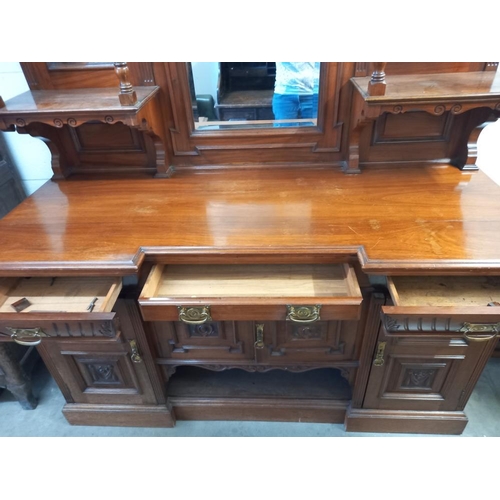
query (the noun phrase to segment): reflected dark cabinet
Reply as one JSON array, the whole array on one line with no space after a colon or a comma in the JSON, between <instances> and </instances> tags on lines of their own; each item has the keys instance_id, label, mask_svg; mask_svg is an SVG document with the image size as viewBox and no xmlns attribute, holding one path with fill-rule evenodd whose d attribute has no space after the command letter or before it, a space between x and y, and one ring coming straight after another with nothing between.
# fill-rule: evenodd
<instances>
[{"instance_id":1,"label":"reflected dark cabinet","mask_svg":"<svg viewBox=\"0 0 500 500\"><path fill-rule=\"evenodd\" d=\"M230 120L274 120L272 109L272 99L276 74L276 64L272 62L220 62L219 67L219 83L217 91L217 97L218 103L216 107L221 121Z\"/></svg>"}]
</instances>

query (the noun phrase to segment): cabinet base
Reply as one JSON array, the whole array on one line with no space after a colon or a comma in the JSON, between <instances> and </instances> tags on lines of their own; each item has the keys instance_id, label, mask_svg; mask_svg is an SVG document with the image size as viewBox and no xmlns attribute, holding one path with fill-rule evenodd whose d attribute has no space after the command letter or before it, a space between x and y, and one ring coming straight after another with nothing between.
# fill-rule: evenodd
<instances>
[{"instance_id":1,"label":"cabinet base","mask_svg":"<svg viewBox=\"0 0 500 500\"><path fill-rule=\"evenodd\" d=\"M165 406L158 406L102 405L82 404L68 403L63 409L63 413L68 422L72 425L105 426L138 427L175 427L175 413L171 411Z\"/></svg>"},{"instance_id":2,"label":"cabinet base","mask_svg":"<svg viewBox=\"0 0 500 500\"><path fill-rule=\"evenodd\" d=\"M301 400L273 400L261 398L185 398L177 397L168 399L174 408L177 419L182 420L225 420L258 421L303 422L318 423L344 423L348 401Z\"/></svg>"},{"instance_id":3,"label":"cabinet base","mask_svg":"<svg viewBox=\"0 0 500 500\"><path fill-rule=\"evenodd\" d=\"M356 409L350 408L346 412L345 426L347 432L399 433L447 434L457 435L462 433L466 426L468 421L467 415L460 411L414 411L392 410Z\"/></svg>"}]
</instances>

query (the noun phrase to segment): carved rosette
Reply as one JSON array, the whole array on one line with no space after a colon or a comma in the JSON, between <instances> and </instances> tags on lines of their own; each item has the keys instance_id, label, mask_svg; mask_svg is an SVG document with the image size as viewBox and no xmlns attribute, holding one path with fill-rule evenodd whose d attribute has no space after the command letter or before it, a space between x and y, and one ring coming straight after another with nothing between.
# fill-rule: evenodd
<instances>
[{"instance_id":1,"label":"carved rosette","mask_svg":"<svg viewBox=\"0 0 500 500\"><path fill-rule=\"evenodd\" d=\"M321 339L322 335L323 325L321 324L307 325L298 325L294 324L292 331L292 340L306 340Z\"/></svg>"},{"instance_id":2,"label":"carved rosette","mask_svg":"<svg viewBox=\"0 0 500 500\"><path fill-rule=\"evenodd\" d=\"M409 369L406 373L403 383L403 387L408 388L417 388L426 389L430 388L435 377L436 369Z\"/></svg>"},{"instance_id":3,"label":"carved rosette","mask_svg":"<svg viewBox=\"0 0 500 500\"><path fill-rule=\"evenodd\" d=\"M219 335L218 325L215 323L206 323L199 325L187 325L190 337L200 337L204 338L211 337L218 337Z\"/></svg>"},{"instance_id":4,"label":"carved rosette","mask_svg":"<svg viewBox=\"0 0 500 500\"><path fill-rule=\"evenodd\" d=\"M114 370L114 366L110 364L92 364L87 364L88 370L92 378L93 382L97 384L101 383L118 383L119 380Z\"/></svg>"}]
</instances>

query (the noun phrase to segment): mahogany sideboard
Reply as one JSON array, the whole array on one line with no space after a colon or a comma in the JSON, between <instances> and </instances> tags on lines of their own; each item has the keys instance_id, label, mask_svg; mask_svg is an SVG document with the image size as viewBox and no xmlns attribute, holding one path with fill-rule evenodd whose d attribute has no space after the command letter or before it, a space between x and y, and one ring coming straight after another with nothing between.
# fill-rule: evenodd
<instances>
[{"instance_id":1,"label":"mahogany sideboard","mask_svg":"<svg viewBox=\"0 0 500 500\"><path fill-rule=\"evenodd\" d=\"M495 63L387 64L386 99L392 96L391 106L403 106L391 92L391 76L405 82L404 111L365 111L359 89L372 84L365 77L379 67L370 63L322 63L317 127L199 132L194 129L186 63L102 63L22 63L32 92L0 104L1 128L44 138L51 149L55 177L0 221L0 341L34 344L67 400L62 412L70 423L84 425L175 426L176 419L259 420L343 423L348 431L438 433L461 434L468 420L463 410L496 344L500 326L500 188L474 166L475 143L482 124L499 116L500 102ZM419 89L411 92L411 82L426 80L432 90L432 110L423 107ZM454 94L438 90L453 81ZM454 95L463 108L453 108ZM460 82L470 82L465 93Z\"/></svg>"}]
</instances>

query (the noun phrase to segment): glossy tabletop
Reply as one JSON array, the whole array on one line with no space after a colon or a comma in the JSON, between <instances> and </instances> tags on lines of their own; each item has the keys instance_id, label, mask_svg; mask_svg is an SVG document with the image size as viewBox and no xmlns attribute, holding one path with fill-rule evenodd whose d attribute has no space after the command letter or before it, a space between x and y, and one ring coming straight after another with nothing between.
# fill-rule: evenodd
<instances>
[{"instance_id":1,"label":"glossy tabletop","mask_svg":"<svg viewBox=\"0 0 500 500\"><path fill-rule=\"evenodd\" d=\"M417 273L500 274L500 188L482 172L463 172L448 166L401 168L371 168L358 175L346 175L336 169L256 169L176 173L172 179L135 178L94 180L76 177L56 182L50 181L0 221L0 276L11 275L132 274L145 259L157 259L170 253L256 255L274 253L315 253L348 255L358 258L366 272L396 274Z\"/></svg>"}]
</instances>

